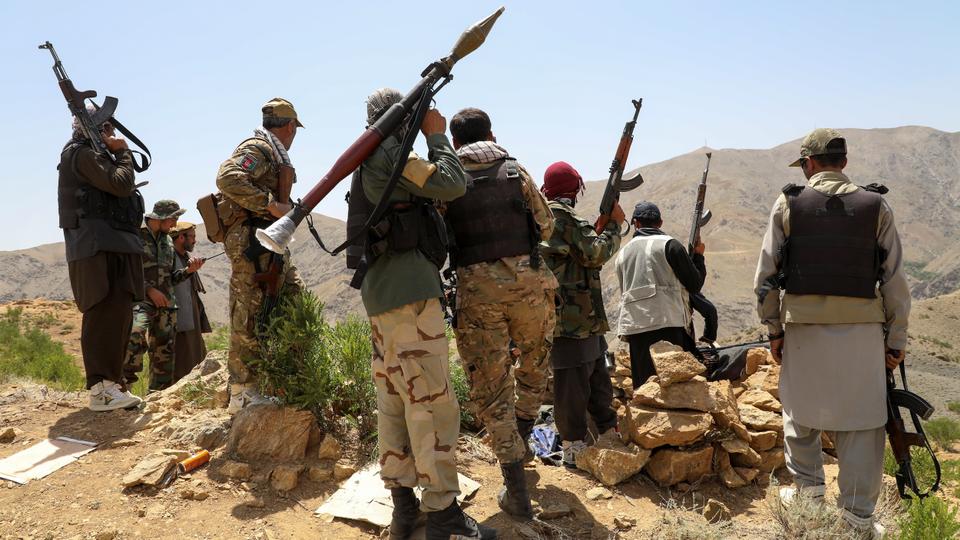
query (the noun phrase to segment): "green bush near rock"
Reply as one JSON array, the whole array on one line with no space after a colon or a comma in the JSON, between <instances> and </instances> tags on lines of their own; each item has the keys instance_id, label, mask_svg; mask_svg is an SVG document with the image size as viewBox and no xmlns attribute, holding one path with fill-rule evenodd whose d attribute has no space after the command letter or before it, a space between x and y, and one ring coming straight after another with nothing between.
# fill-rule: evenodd
<instances>
[{"instance_id":1,"label":"green bush near rock","mask_svg":"<svg viewBox=\"0 0 960 540\"><path fill-rule=\"evenodd\" d=\"M20 308L8 308L0 317L0 382L17 377L28 378L62 390L76 391L85 389L85 377L82 369L75 365L72 357L65 352L62 345L54 341L37 325L29 325Z\"/></svg>"}]
</instances>

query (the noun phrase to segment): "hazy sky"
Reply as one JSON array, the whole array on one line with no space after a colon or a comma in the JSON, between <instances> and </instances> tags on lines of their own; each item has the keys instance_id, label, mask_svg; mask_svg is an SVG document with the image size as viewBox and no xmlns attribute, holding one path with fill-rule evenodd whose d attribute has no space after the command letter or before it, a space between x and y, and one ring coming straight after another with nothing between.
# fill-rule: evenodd
<instances>
[{"instance_id":1,"label":"hazy sky","mask_svg":"<svg viewBox=\"0 0 960 540\"><path fill-rule=\"evenodd\" d=\"M948 131L960 130L958 46L956 32L960 2L510 2L484 46L456 66L454 81L438 95L438 107L448 118L467 105L483 108L490 114L497 139L541 181L544 167L557 160L569 161L588 179L604 178L633 98L645 98L628 167L669 159L707 144L715 148L767 148L798 137L817 126L872 128L917 124ZM149 145L156 162L140 179L151 181L142 191L149 207L160 198L174 198L190 210L185 219L197 220L196 198L214 190L217 166L260 123L260 105L276 95L293 101L307 129L300 131L290 154L300 178L293 196L302 196L364 128L364 98L374 88L393 85L406 93L428 63L446 54L462 30L499 6L496 2L341 2L186 2L93 4L4 0L0 5L0 101L4 110L0 133L0 251L62 240L56 216L56 162L69 133L70 118L52 73L49 53L36 49L40 42L52 40L77 87L120 98L117 116ZM343 218L346 181L317 207L319 212Z\"/></svg>"}]
</instances>

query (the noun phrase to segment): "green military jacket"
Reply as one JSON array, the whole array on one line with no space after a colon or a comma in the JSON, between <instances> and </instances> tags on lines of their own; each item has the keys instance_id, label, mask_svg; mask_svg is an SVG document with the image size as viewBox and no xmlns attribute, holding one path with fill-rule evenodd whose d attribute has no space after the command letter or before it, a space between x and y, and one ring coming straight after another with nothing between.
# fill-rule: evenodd
<instances>
[{"instance_id":1,"label":"green military jacket","mask_svg":"<svg viewBox=\"0 0 960 540\"><path fill-rule=\"evenodd\" d=\"M555 220L553 233L549 240L541 243L541 252L544 260L556 277L559 284L558 295L562 301L558 309L555 337L582 339L594 335L602 335L610 329L604 307L600 275L601 266L614 256L620 245L619 225L611 221L600 235L596 233L593 224L577 216L572 206L561 201L555 200L548 203Z\"/></svg>"},{"instance_id":2,"label":"green military jacket","mask_svg":"<svg viewBox=\"0 0 960 540\"><path fill-rule=\"evenodd\" d=\"M398 253L385 253L369 268L362 284L361 295L368 316L374 316L413 302L441 297L443 293L438 269L417 249ZM414 196L449 202L461 196L466 192L466 180L463 168L447 137L443 134L435 134L427 137L428 160L423 160L412 154L401 178L389 199L397 202L410 201ZM362 183L365 196L373 203L379 201L401 149L400 143L396 136L390 136L377 149L361 166Z\"/></svg>"},{"instance_id":3,"label":"green military jacket","mask_svg":"<svg viewBox=\"0 0 960 540\"><path fill-rule=\"evenodd\" d=\"M164 294L168 299L170 308L176 308L176 301L174 291L174 286L190 277L185 268L179 270L175 269L175 259L176 255L171 238L168 234L159 232L155 235L148 227L142 225L140 232L144 247L142 257L145 288L155 288ZM144 301L150 301L147 296Z\"/></svg>"}]
</instances>

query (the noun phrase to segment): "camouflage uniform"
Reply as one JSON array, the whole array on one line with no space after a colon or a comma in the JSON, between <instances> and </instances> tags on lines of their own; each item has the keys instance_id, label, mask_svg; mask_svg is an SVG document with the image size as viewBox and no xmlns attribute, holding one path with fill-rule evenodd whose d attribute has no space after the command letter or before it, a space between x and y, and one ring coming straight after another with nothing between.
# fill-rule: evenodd
<instances>
[{"instance_id":1,"label":"camouflage uniform","mask_svg":"<svg viewBox=\"0 0 960 540\"><path fill-rule=\"evenodd\" d=\"M242 142L219 168L216 183L225 200L217 207L227 229L224 242L226 254L231 262L229 305L231 336L228 358L228 371L231 384L252 384L257 381L250 361L260 358L257 324L265 293L254 280L254 274L268 270L273 254L267 253L260 254L255 262L243 255L251 243L253 232L258 228L266 228L274 219L266 207L278 197L279 163L269 142L260 134ZM289 249L283 256L284 277L281 295L297 294L304 286L296 267L291 263ZM271 100L266 107L278 100Z\"/></svg>"},{"instance_id":2,"label":"camouflage uniform","mask_svg":"<svg viewBox=\"0 0 960 540\"><path fill-rule=\"evenodd\" d=\"M142 226L140 232L144 247L142 262L146 290L153 288L164 294L170 304L165 308L160 308L151 302L148 294L143 301L134 304L133 321L124 368L125 383L130 387L138 378L138 373L143 369L143 354L149 350L151 363L149 386L150 390L160 390L170 385L173 379L177 310L174 286L190 277L185 269L175 269L175 253L171 238L166 232L152 232L148 226ZM181 215L184 211L175 201L163 200L157 202L152 213L145 215L150 219L164 219ZM147 337L149 331L149 344Z\"/></svg>"},{"instance_id":3,"label":"camouflage uniform","mask_svg":"<svg viewBox=\"0 0 960 540\"><path fill-rule=\"evenodd\" d=\"M556 279L544 264L532 269L529 254L506 257L490 263L481 262L457 269L457 348L470 382L470 404L491 435L494 452L501 463L511 463L523 459L527 445L518 431L518 420L531 423L537 418L550 372L548 357L554 335ZM541 241L549 239L553 228L553 219L545 201L526 170L518 166L524 199L538 227ZM490 152L493 143L485 141L462 147L457 152L466 171L488 169L500 152ZM519 360L515 363L510 351L511 339L520 350ZM486 145L488 152L472 154L468 150L475 145ZM481 154L489 159L478 159Z\"/></svg>"},{"instance_id":4,"label":"camouflage uniform","mask_svg":"<svg viewBox=\"0 0 960 540\"><path fill-rule=\"evenodd\" d=\"M438 269L418 248L400 252L387 251L371 264L362 283L361 294L372 327L373 375L377 390L378 435L381 476L387 488L423 486L421 508L429 513L448 509L459 493L455 456L459 426L459 409L449 377L448 348L442 309L439 300L443 293ZM398 202L410 201L413 196L439 200L451 200L464 194L465 182L463 170L445 134L434 134L427 137L430 161L412 155L390 200ZM379 201L399 153L400 143L395 135L387 138L361 166L363 191L370 201Z\"/></svg>"}]
</instances>

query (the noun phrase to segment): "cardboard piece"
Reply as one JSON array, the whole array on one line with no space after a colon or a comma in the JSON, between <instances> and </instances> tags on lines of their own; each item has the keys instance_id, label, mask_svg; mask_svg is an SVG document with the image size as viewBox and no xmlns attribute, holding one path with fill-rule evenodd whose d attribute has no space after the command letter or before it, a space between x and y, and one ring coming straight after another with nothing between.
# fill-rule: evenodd
<instances>
[{"instance_id":1,"label":"cardboard piece","mask_svg":"<svg viewBox=\"0 0 960 540\"><path fill-rule=\"evenodd\" d=\"M22 485L32 480L40 479L73 462L96 448L96 443L63 437L59 437L55 439L46 439L28 448L14 454L0 461L0 478L12 481Z\"/></svg>"},{"instance_id":2,"label":"cardboard piece","mask_svg":"<svg viewBox=\"0 0 960 540\"><path fill-rule=\"evenodd\" d=\"M385 488L379 475L380 466L375 462L362 469L341 484L340 488L329 497L315 512L318 516L329 518L333 517L366 522L382 527L388 527L392 518L393 505L389 490ZM457 500L461 502L471 497L479 490L480 484L461 474L457 474L461 493ZM419 498L422 490L416 487L416 492Z\"/></svg>"}]
</instances>

